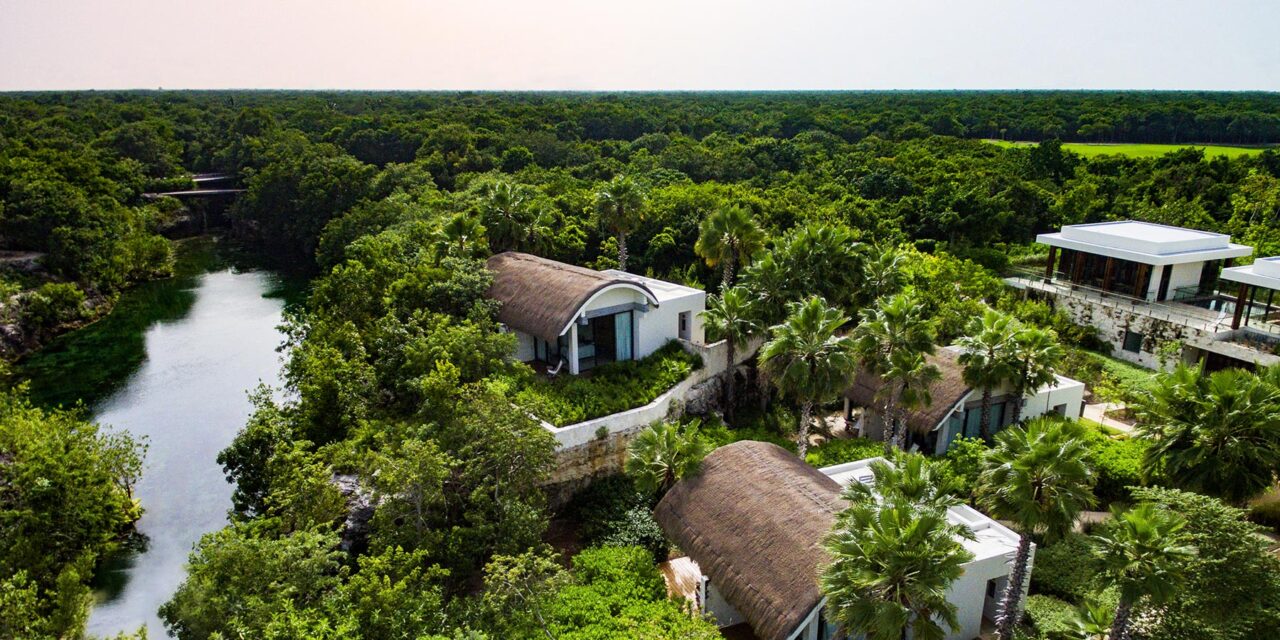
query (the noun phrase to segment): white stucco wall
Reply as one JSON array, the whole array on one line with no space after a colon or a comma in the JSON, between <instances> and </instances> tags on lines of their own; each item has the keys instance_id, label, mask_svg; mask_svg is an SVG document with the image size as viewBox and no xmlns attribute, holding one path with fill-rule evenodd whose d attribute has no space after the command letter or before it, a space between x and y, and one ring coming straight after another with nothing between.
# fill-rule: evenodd
<instances>
[{"instance_id":1,"label":"white stucco wall","mask_svg":"<svg viewBox=\"0 0 1280 640\"><path fill-rule=\"evenodd\" d=\"M1082 382L1061 376L1057 376L1057 384L1047 386L1038 390L1036 394L1027 398L1023 407L1023 415L1029 419L1052 413L1060 405L1065 405L1065 418L1078 419L1081 414L1086 385Z\"/></svg>"},{"instance_id":2,"label":"white stucco wall","mask_svg":"<svg viewBox=\"0 0 1280 640\"><path fill-rule=\"evenodd\" d=\"M730 604L724 598L713 583L706 581L706 598L704 612L711 615L718 627L726 627L744 622L745 618Z\"/></svg>"},{"instance_id":3,"label":"white stucco wall","mask_svg":"<svg viewBox=\"0 0 1280 640\"><path fill-rule=\"evenodd\" d=\"M1168 292L1169 297L1172 298L1176 289L1198 285L1204 266L1204 262L1196 262L1173 265Z\"/></svg>"},{"instance_id":4,"label":"white stucco wall","mask_svg":"<svg viewBox=\"0 0 1280 640\"><path fill-rule=\"evenodd\" d=\"M703 325L700 315L705 309L705 292L694 295L665 301L657 308L651 307L647 312L637 314L637 357L643 357L657 350L671 340L677 338L679 324L679 313L689 312L690 331L689 342L699 345L705 344Z\"/></svg>"},{"instance_id":5,"label":"white stucco wall","mask_svg":"<svg viewBox=\"0 0 1280 640\"><path fill-rule=\"evenodd\" d=\"M522 332L514 331L513 332L517 339L517 344L515 356L520 362L528 362L535 359L535 339L531 336Z\"/></svg>"},{"instance_id":6,"label":"white stucco wall","mask_svg":"<svg viewBox=\"0 0 1280 640\"><path fill-rule=\"evenodd\" d=\"M643 303L647 301L644 294L633 288L611 288L599 293L596 297L588 302L583 308L584 312L632 303Z\"/></svg>"}]
</instances>

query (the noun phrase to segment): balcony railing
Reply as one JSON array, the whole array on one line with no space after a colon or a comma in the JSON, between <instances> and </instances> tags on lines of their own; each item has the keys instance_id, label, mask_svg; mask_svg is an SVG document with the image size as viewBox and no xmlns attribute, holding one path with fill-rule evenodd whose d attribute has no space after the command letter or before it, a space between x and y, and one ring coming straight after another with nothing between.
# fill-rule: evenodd
<instances>
[{"instance_id":1,"label":"balcony railing","mask_svg":"<svg viewBox=\"0 0 1280 640\"><path fill-rule=\"evenodd\" d=\"M1064 273L1058 272L1051 278L1046 278L1043 270L1015 268L1009 270L1009 277L1021 280L1032 289L1089 300L1110 307L1139 314L1213 334L1231 330L1234 307L1234 296L1215 293L1187 297L1182 301L1154 302L1128 295L1070 282ZM1260 334L1280 338L1280 324L1259 322L1240 327L1255 335ZM1190 304L1193 300L1204 300L1212 298L1220 299L1228 303L1215 310ZM1199 287L1187 287L1188 290L1199 290Z\"/></svg>"}]
</instances>

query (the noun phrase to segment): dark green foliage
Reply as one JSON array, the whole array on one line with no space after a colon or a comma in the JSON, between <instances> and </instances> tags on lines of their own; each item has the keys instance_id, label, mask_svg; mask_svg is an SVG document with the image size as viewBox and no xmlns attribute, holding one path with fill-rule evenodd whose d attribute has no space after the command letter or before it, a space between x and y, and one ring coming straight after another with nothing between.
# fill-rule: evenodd
<instances>
[{"instance_id":1,"label":"dark green foliage","mask_svg":"<svg viewBox=\"0 0 1280 640\"><path fill-rule=\"evenodd\" d=\"M1096 567L1093 561L1093 548L1086 536L1078 534L1069 534L1051 543L1039 547L1036 551L1031 579L1031 592L1057 597L1072 603L1079 603L1086 597L1098 591L1099 585L1096 579Z\"/></svg>"},{"instance_id":2,"label":"dark green foliage","mask_svg":"<svg viewBox=\"0 0 1280 640\"><path fill-rule=\"evenodd\" d=\"M1130 498L1129 487L1144 485L1141 463L1148 444L1140 438L1111 438L1100 434L1090 440L1090 461L1093 466L1097 483L1094 490L1100 509L1114 502L1128 502Z\"/></svg>"},{"instance_id":3,"label":"dark green foliage","mask_svg":"<svg viewBox=\"0 0 1280 640\"><path fill-rule=\"evenodd\" d=\"M1069 603L1051 596L1043 595L1031 595L1026 599L1024 623L1033 629L1037 636L1046 640L1054 640L1064 634L1071 632L1074 628L1073 620L1075 607Z\"/></svg>"},{"instance_id":4,"label":"dark green foliage","mask_svg":"<svg viewBox=\"0 0 1280 640\"><path fill-rule=\"evenodd\" d=\"M89 602L88 582L96 562L116 547L142 513L131 492L142 470L143 445L124 433L106 433L74 411L44 410L31 405L22 390L0 392L0 577L0 630L22 628L36 636L77 637L82 630Z\"/></svg>"},{"instance_id":5,"label":"dark green foliage","mask_svg":"<svg viewBox=\"0 0 1280 640\"><path fill-rule=\"evenodd\" d=\"M819 468L876 457L882 456L884 452L884 443L867 438L852 438L850 439L831 439L816 447L809 449L805 457L806 462L812 466Z\"/></svg>"},{"instance_id":6,"label":"dark green foliage","mask_svg":"<svg viewBox=\"0 0 1280 640\"><path fill-rule=\"evenodd\" d=\"M640 360L604 364L592 370L590 376L562 376L553 380L524 376L517 384L514 401L553 425L563 426L645 405L658 397L702 365L700 358L685 351L674 341Z\"/></svg>"},{"instance_id":7,"label":"dark green foliage","mask_svg":"<svg viewBox=\"0 0 1280 640\"><path fill-rule=\"evenodd\" d=\"M82 319L86 316L84 292L73 283L57 283L52 282L42 285L25 298L23 311L28 321L38 329L52 329L62 324Z\"/></svg>"},{"instance_id":8,"label":"dark green foliage","mask_svg":"<svg viewBox=\"0 0 1280 640\"><path fill-rule=\"evenodd\" d=\"M1145 635L1153 640L1191 640L1195 638L1247 639L1267 637L1280 627L1280 559L1268 551L1269 542L1257 534L1257 527L1247 522L1242 511L1209 497L1171 489L1147 488L1134 491L1134 500L1153 502L1182 516L1187 522L1186 532L1199 553L1185 563L1186 582L1152 619L1150 630Z\"/></svg>"}]
</instances>

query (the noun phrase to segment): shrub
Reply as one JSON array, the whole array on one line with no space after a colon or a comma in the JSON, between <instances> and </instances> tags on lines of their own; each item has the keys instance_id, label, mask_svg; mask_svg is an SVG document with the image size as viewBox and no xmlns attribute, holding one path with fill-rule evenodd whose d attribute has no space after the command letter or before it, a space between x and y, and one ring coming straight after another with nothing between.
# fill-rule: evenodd
<instances>
[{"instance_id":1,"label":"shrub","mask_svg":"<svg viewBox=\"0 0 1280 640\"><path fill-rule=\"evenodd\" d=\"M959 437L953 441L942 458L934 460L942 468L944 475L952 478L957 492L960 497L967 499L973 496L976 490L984 459L989 448L980 437L970 438Z\"/></svg>"},{"instance_id":2,"label":"shrub","mask_svg":"<svg viewBox=\"0 0 1280 640\"><path fill-rule=\"evenodd\" d=\"M774 403L766 414L751 410L740 411L736 417L737 426L731 428L715 416L708 416L700 432L711 444L713 449L742 440L760 441L773 443L794 452L797 444L787 435L793 427L796 418L790 410L780 403Z\"/></svg>"},{"instance_id":3,"label":"shrub","mask_svg":"<svg viewBox=\"0 0 1280 640\"><path fill-rule=\"evenodd\" d=\"M28 322L36 328L47 329L85 317L85 293L74 283L46 283L27 296L24 307L24 313Z\"/></svg>"},{"instance_id":4,"label":"shrub","mask_svg":"<svg viewBox=\"0 0 1280 640\"><path fill-rule=\"evenodd\" d=\"M806 455L806 462L812 466L819 468L881 456L884 452L884 443L867 438L841 439L829 440L820 445L809 450Z\"/></svg>"},{"instance_id":5,"label":"shrub","mask_svg":"<svg viewBox=\"0 0 1280 640\"><path fill-rule=\"evenodd\" d=\"M1142 485L1141 464L1147 443L1140 439L1115 439L1107 437L1096 431L1097 436L1091 439L1090 446L1092 461L1097 479L1095 494L1098 500L1097 508L1102 509L1117 501L1126 502L1131 498L1128 487Z\"/></svg>"},{"instance_id":6,"label":"shrub","mask_svg":"<svg viewBox=\"0 0 1280 640\"><path fill-rule=\"evenodd\" d=\"M1280 491L1274 489L1250 501L1249 519L1258 524L1280 531Z\"/></svg>"},{"instance_id":7,"label":"shrub","mask_svg":"<svg viewBox=\"0 0 1280 640\"><path fill-rule=\"evenodd\" d=\"M588 376L563 375L553 380L528 376L518 384L519 389L515 395L515 402L551 424L562 426L624 411L648 404L703 365L700 358L685 351L674 341L641 360L610 363L595 367Z\"/></svg>"},{"instance_id":8,"label":"shrub","mask_svg":"<svg viewBox=\"0 0 1280 640\"><path fill-rule=\"evenodd\" d=\"M1052 639L1074 630L1075 607L1071 604L1053 596L1041 595L1029 595L1026 601L1024 622L1034 630L1039 638Z\"/></svg>"},{"instance_id":9,"label":"shrub","mask_svg":"<svg viewBox=\"0 0 1280 640\"><path fill-rule=\"evenodd\" d=\"M665 559L669 545L663 533L652 516L652 502L651 497L637 490L630 477L621 475L606 478L596 481L575 495L568 508L569 514L580 523L579 532L584 543L590 545L621 546L636 546L644 548L655 557Z\"/></svg>"},{"instance_id":10,"label":"shrub","mask_svg":"<svg viewBox=\"0 0 1280 640\"><path fill-rule=\"evenodd\" d=\"M1093 561L1094 551L1086 536L1072 533L1055 542L1043 546L1036 550L1031 578L1031 588L1033 592L1056 597L1076 604L1097 591L1096 566Z\"/></svg>"}]
</instances>

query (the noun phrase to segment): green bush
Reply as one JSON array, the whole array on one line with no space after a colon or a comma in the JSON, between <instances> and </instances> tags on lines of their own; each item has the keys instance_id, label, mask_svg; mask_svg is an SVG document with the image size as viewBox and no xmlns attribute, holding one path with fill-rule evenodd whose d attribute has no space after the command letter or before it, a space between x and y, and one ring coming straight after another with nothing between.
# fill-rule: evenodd
<instances>
[{"instance_id":1,"label":"green bush","mask_svg":"<svg viewBox=\"0 0 1280 640\"><path fill-rule=\"evenodd\" d=\"M1074 629L1075 607L1071 604L1055 597L1046 595L1029 595L1026 601L1024 623L1033 629L1036 633L1036 637L1051 640Z\"/></svg>"},{"instance_id":2,"label":"green bush","mask_svg":"<svg viewBox=\"0 0 1280 640\"><path fill-rule=\"evenodd\" d=\"M1031 590L1035 593L1053 596L1076 604L1097 591L1096 571L1093 549L1086 536L1072 533L1055 542L1042 546L1036 550L1031 578Z\"/></svg>"},{"instance_id":3,"label":"green bush","mask_svg":"<svg viewBox=\"0 0 1280 640\"><path fill-rule=\"evenodd\" d=\"M567 512L579 522L579 533L584 544L611 546L636 546L644 548L657 558L665 559L669 545L663 533L652 516L652 498L636 489L630 477L619 475L598 480L576 494L567 508Z\"/></svg>"},{"instance_id":4,"label":"green bush","mask_svg":"<svg viewBox=\"0 0 1280 640\"><path fill-rule=\"evenodd\" d=\"M975 495L984 459L989 448L980 437L971 438L959 437L951 443L943 457L933 459L942 469L944 475L952 478L957 494L965 500Z\"/></svg>"},{"instance_id":5,"label":"green bush","mask_svg":"<svg viewBox=\"0 0 1280 640\"><path fill-rule=\"evenodd\" d=\"M745 421L742 426L733 429L717 419L713 417L707 420L699 433L710 442L713 449L735 442L745 440L769 442L780 446L794 452L796 448L795 441L781 434L778 429L768 427L766 420ZM779 408L778 412L790 415L785 409Z\"/></svg>"},{"instance_id":6,"label":"green bush","mask_svg":"<svg viewBox=\"0 0 1280 640\"><path fill-rule=\"evenodd\" d=\"M700 358L685 351L674 340L652 354L640 360L604 364L591 370L590 375L580 376L563 375L551 380L530 375L519 382L514 401L540 418L556 426L563 426L640 407L652 401L703 365Z\"/></svg>"},{"instance_id":7,"label":"green bush","mask_svg":"<svg viewBox=\"0 0 1280 640\"><path fill-rule=\"evenodd\" d=\"M1106 508L1114 502L1127 502L1131 499L1128 487L1142 485L1141 464L1147 444L1144 440L1133 438L1111 438L1096 430L1089 444L1092 460L1097 480L1094 491L1098 501L1095 508L1101 510Z\"/></svg>"},{"instance_id":8,"label":"green bush","mask_svg":"<svg viewBox=\"0 0 1280 640\"><path fill-rule=\"evenodd\" d=\"M24 307L24 314L27 322L36 328L47 329L84 318L86 314L85 303L86 297L83 291L74 283L46 283L27 296Z\"/></svg>"},{"instance_id":9,"label":"green bush","mask_svg":"<svg viewBox=\"0 0 1280 640\"><path fill-rule=\"evenodd\" d=\"M867 438L853 438L828 440L821 445L810 449L805 456L806 462L812 466L819 468L876 457L884 456L884 443Z\"/></svg>"}]
</instances>

